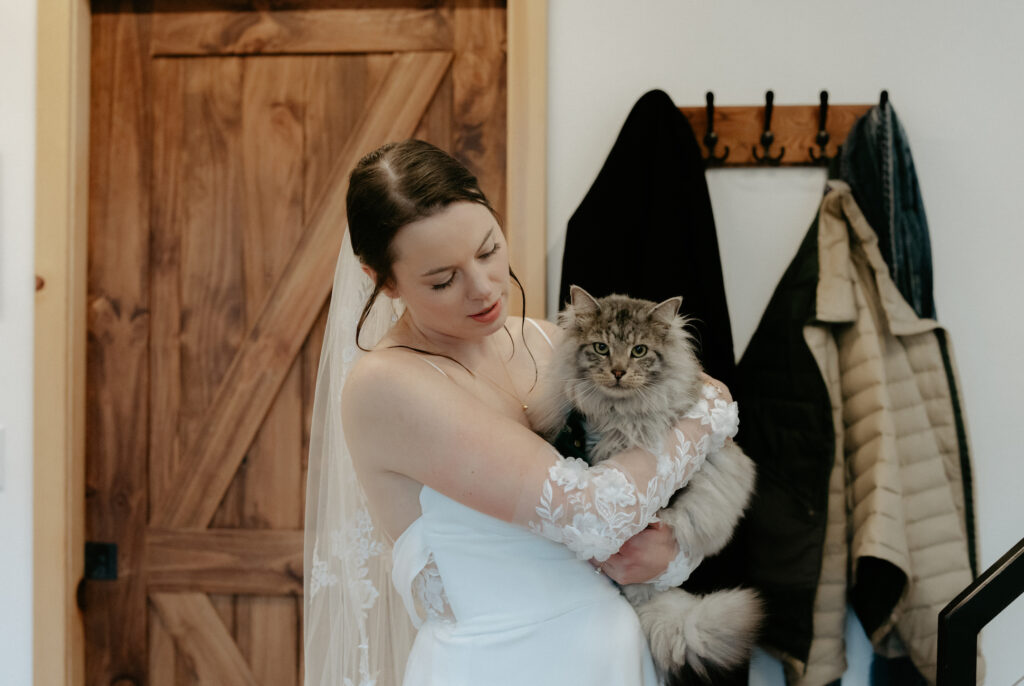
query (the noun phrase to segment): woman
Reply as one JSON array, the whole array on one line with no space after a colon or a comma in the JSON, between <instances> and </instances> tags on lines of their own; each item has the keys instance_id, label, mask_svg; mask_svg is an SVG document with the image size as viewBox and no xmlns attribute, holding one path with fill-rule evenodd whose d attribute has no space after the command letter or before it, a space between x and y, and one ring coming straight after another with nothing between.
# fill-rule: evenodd
<instances>
[{"instance_id":1,"label":"woman","mask_svg":"<svg viewBox=\"0 0 1024 686\"><path fill-rule=\"evenodd\" d=\"M688 573L690 550L678 550L671 532L651 523L656 512L687 479L706 450L710 429L698 419L682 420L659 456L635 449L593 468L562 457L530 430L526 413L538 367L543 367L558 329L547 323L508 317L510 273L506 242L493 211L469 170L440 150L419 140L387 145L362 159L352 174L347 199L349 229L339 262L320 366L311 438L306 537L306 684L361 686L393 684L657 684L657 677L635 613L603 574L622 584L656 580L668 567Z\"/></svg>"}]
</instances>

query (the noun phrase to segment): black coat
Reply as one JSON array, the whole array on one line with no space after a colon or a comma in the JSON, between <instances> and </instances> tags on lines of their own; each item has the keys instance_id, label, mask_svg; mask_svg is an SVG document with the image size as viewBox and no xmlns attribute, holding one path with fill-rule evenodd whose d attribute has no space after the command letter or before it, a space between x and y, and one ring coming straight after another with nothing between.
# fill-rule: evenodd
<instances>
[{"instance_id":1,"label":"black coat","mask_svg":"<svg viewBox=\"0 0 1024 686\"><path fill-rule=\"evenodd\" d=\"M688 121L664 91L647 92L634 106L593 185L568 222L561 277L560 304L568 302L570 285L579 285L596 297L616 293L657 301L679 295L683 296L682 313L692 318L691 325L698 347L698 354L707 373L731 387L735 365L731 328L727 309L716 234L700 148Z\"/></svg>"},{"instance_id":2,"label":"black coat","mask_svg":"<svg viewBox=\"0 0 1024 686\"><path fill-rule=\"evenodd\" d=\"M616 293L657 301L682 295L682 313L690 318L699 357L706 371L731 388L734 381L735 359L715 228L700 147L687 120L664 91L647 92L634 106L593 185L569 221L562 267L560 303L568 302L570 285L579 285L596 297ZM740 547L731 546L717 556L703 561L683 588L699 594L741 584L743 566ZM714 674L713 684L747 684L747 665L727 674ZM704 683L689 673L676 676L671 685ZM572 451L571 441L563 435L563 450Z\"/></svg>"}]
</instances>

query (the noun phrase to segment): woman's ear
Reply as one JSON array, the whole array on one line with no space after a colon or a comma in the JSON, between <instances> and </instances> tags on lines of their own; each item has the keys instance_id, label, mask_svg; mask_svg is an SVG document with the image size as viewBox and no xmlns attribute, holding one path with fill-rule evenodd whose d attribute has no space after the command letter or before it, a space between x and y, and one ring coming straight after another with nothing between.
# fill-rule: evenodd
<instances>
[{"instance_id":1,"label":"woman's ear","mask_svg":"<svg viewBox=\"0 0 1024 686\"><path fill-rule=\"evenodd\" d=\"M388 297L393 298L399 297L397 291L391 283L387 283L381 288L381 292ZM364 272L375 285L377 282L377 274L372 268L362 263L361 267Z\"/></svg>"}]
</instances>

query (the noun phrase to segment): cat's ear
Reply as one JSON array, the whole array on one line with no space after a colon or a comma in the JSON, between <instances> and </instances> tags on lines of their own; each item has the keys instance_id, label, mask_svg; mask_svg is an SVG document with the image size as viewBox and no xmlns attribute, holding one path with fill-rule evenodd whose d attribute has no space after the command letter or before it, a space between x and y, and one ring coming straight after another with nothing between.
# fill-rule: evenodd
<instances>
[{"instance_id":1,"label":"cat's ear","mask_svg":"<svg viewBox=\"0 0 1024 686\"><path fill-rule=\"evenodd\" d=\"M579 286L573 285L570 288L570 301L574 311L578 315L587 315L595 313L601 308L596 299Z\"/></svg>"},{"instance_id":2,"label":"cat's ear","mask_svg":"<svg viewBox=\"0 0 1024 686\"><path fill-rule=\"evenodd\" d=\"M670 325L678 314L682 301L682 296L677 296L659 303L651 308L648 314L649 317L657 321Z\"/></svg>"}]
</instances>

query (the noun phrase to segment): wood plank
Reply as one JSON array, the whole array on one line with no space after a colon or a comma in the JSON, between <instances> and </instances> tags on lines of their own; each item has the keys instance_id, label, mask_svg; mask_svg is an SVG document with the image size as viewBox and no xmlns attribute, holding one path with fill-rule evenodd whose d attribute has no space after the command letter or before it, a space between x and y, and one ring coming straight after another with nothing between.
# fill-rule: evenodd
<instances>
[{"instance_id":1,"label":"wood plank","mask_svg":"<svg viewBox=\"0 0 1024 686\"><path fill-rule=\"evenodd\" d=\"M150 529L147 538L145 566L149 591L198 591L224 594L297 595L302 593L302 529L283 530L209 529L203 531Z\"/></svg>"},{"instance_id":2,"label":"wood plank","mask_svg":"<svg viewBox=\"0 0 1024 686\"><path fill-rule=\"evenodd\" d=\"M212 60L187 60L184 89L184 148L178 170L181 201L188 206L174 219L180 242L180 381L181 388L180 427L182 445L187 446L194 438L214 402L216 391L246 333L242 222L247 201L243 185L240 155L240 99L244 61L238 57ZM164 115L157 114L158 125L164 125Z\"/></svg>"},{"instance_id":3,"label":"wood plank","mask_svg":"<svg viewBox=\"0 0 1024 686\"><path fill-rule=\"evenodd\" d=\"M156 56L350 53L448 50L452 48L453 33L449 13L435 8L364 7L349 9L292 10L237 12L158 12L153 15L152 55Z\"/></svg>"},{"instance_id":4,"label":"wood plank","mask_svg":"<svg viewBox=\"0 0 1024 686\"><path fill-rule=\"evenodd\" d=\"M714 130L718 137L716 155L724 154L726 145L731 149L722 166L755 166L759 164L753 154L755 147L759 155L765 155L760 143L764 125L764 105L718 107L714 107ZM819 105L774 105L770 129L775 137L769 153L774 158L785 148L780 165L815 165L809 150L821 154L816 142L819 119ZM825 150L828 156L835 156L837 145L844 141L856 120L868 111L873 104L856 105L829 105L826 128L831 138ZM688 119L698 140L702 142L706 132L707 118L705 106L693 107L688 106L679 108ZM707 157L707 148L701 151Z\"/></svg>"},{"instance_id":5,"label":"wood plank","mask_svg":"<svg viewBox=\"0 0 1024 686\"><path fill-rule=\"evenodd\" d=\"M306 217L311 216L332 176L337 157L342 152L346 142L364 115L366 103L383 81L391 67L393 56L384 54L370 55L338 55L306 57L311 67L305 99L305 192L304 205Z\"/></svg>"},{"instance_id":6,"label":"wood plank","mask_svg":"<svg viewBox=\"0 0 1024 686\"><path fill-rule=\"evenodd\" d=\"M148 682L149 686L177 686L176 673L176 653L172 637L167 631L155 611L150 611L148 624L149 632L149 661Z\"/></svg>"},{"instance_id":7,"label":"wood plank","mask_svg":"<svg viewBox=\"0 0 1024 686\"><path fill-rule=\"evenodd\" d=\"M201 593L152 593L150 599L163 624L172 637L180 655L186 659L199 683L223 686L259 686L253 674L208 598Z\"/></svg>"},{"instance_id":8,"label":"wood plank","mask_svg":"<svg viewBox=\"0 0 1024 686\"><path fill-rule=\"evenodd\" d=\"M181 62L182 77L177 85L182 103L176 108L154 110L156 141L180 126L181 139L168 138L167 145L179 148L179 155L168 160L167 187L155 186L157 195L169 195L163 202L172 210L165 233L177 246L177 274L173 277L179 300L177 310L160 315L176 333L177 341L163 342L174 361L164 362L170 368L162 381L175 387L161 392L179 395L179 406L173 418L177 447L173 453L164 449L150 458L172 461L159 468L164 483L158 486L161 495L160 508L151 508L151 519L165 508L163 496L180 467L181 454L200 427L220 383L246 332L243 248L245 213L249 203L244 189L241 155L241 87L246 63L238 57L211 60L154 60L153 68L166 69L164 62ZM235 488L222 501L214 525L227 528L242 524L242 493ZM230 633L235 627L235 599L229 595L215 595L209 601ZM185 654L176 656L175 681L180 686L197 682L195 671Z\"/></svg>"},{"instance_id":9,"label":"wood plank","mask_svg":"<svg viewBox=\"0 0 1024 686\"><path fill-rule=\"evenodd\" d=\"M183 60L186 66L184 88L184 137L181 164L174 172L180 176L181 198L185 205L174 222L180 245L179 289L181 298L179 324L180 376L178 380L181 398L178 425L182 451L194 439L214 401L216 391L246 333L243 248L245 219L249 201L244 187L241 154L241 88L246 60L231 57L207 60ZM222 502L214 525L224 527L241 525L241 493L234 489ZM156 113L157 121L163 124L164 114ZM150 509L153 517L165 509ZM164 488L169 488L177 468Z\"/></svg>"},{"instance_id":10,"label":"wood plank","mask_svg":"<svg viewBox=\"0 0 1024 686\"><path fill-rule=\"evenodd\" d=\"M92 27L88 266L86 487L86 539L118 544L118 580L85 583L84 592L87 684L109 684L123 678L145 683L147 664L146 589L142 564L147 507L146 458L149 408L148 341L150 320L149 283L149 109L147 105L148 15L128 13L94 16Z\"/></svg>"},{"instance_id":11,"label":"wood plank","mask_svg":"<svg viewBox=\"0 0 1024 686\"><path fill-rule=\"evenodd\" d=\"M438 87L436 94L412 137L429 142L447 152L451 152L453 148L454 133L453 128L454 79L451 70L444 77Z\"/></svg>"},{"instance_id":12,"label":"wood plank","mask_svg":"<svg viewBox=\"0 0 1024 686\"><path fill-rule=\"evenodd\" d=\"M163 493L177 469L181 448L179 428L182 384L181 359L181 252L182 226L192 214L191 196L195 183L188 172L188 162L199 122L196 116L197 106L187 107L189 85L195 91L195 77L190 71L197 65L183 60L157 60L149 63L153 84L152 93L155 118L152 139L153 150L151 232L151 341L150 345L151 411L149 446L149 496L151 512L163 508ZM149 607L149 685L154 686L196 686L197 678L187 660L178 654L172 637L154 609Z\"/></svg>"},{"instance_id":13,"label":"wood plank","mask_svg":"<svg viewBox=\"0 0 1024 686\"><path fill-rule=\"evenodd\" d=\"M164 489L177 470L180 450L178 427L182 379L180 365L181 282L181 222L190 215L188 186L184 182L187 165L185 89L187 61L182 60L161 60L151 63L155 119L153 135L153 154L150 268L151 278L150 406L151 410L149 445L149 487L150 509L156 512L162 508Z\"/></svg>"},{"instance_id":14,"label":"wood plank","mask_svg":"<svg viewBox=\"0 0 1024 686\"><path fill-rule=\"evenodd\" d=\"M455 0L455 57L452 67L454 101L452 127L456 135L450 152L476 175L483 191L499 215L504 218L506 207L506 133L507 106L506 99L506 28L504 3L497 0Z\"/></svg>"},{"instance_id":15,"label":"wood plank","mask_svg":"<svg viewBox=\"0 0 1024 686\"><path fill-rule=\"evenodd\" d=\"M304 98L309 71L308 58L288 57L247 60L242 95L242 166L250 211L246 219L244 251L247 322L254 323L304 229ZM249 450L243 490L242 516L244 527L301 529L303 521L301 494L302 402L301 359L295 359ZM296 685L300 657L297 615L294 599L245 596L236 599L237 630L234 637L256 677L264 684Z\"/></svg>"},{"instance_id":16,"label":"wood plank","mask_svg":"<svg viewBox=\"0 0 1024 686\"><path fill-rule=\"evenodd\" d=\"M345 215L345 196L349 170L362 155L388 140L408 137L418 124L452 58L447 53L406 53L394 57L392 70L367 106L366 113L337 162L332 180L309 220L308 227L256 325L251 330L222 382L205 424L187 453L167 499L168 506L155 515L154 524L161 527L201 528L209 522L224 492L329 293Z\"/></svg>"}]
</instances>

